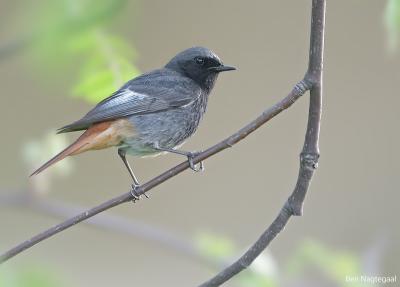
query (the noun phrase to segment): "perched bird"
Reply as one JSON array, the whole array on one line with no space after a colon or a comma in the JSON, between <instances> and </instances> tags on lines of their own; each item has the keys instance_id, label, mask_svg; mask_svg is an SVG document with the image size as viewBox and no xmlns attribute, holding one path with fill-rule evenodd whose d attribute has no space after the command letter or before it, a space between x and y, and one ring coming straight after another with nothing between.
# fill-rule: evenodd
<instances>
[{"instance_id":1,"label":"perched bird","mask_svg":"<svg viewBox=\"0 0 400 287\"><path fill-rule=\"evenodd\" d=\"M195 171L201 170L193 164L193 159L196 153L179 150L179 146L195 132L206 110L209 95L220 72L234 70L234 67L224 65L218 56L209 49L202 47L193 47L180 52L163 67L141 75L129 81L109 97L100 102L82 118L59 129L58 133L71 132L85 130L83 134L74 142L35 171L31 175L35 175L68 156L76 155L91 150L98 150L114 146L118 148L118 153L133 179L133 192L137 189L139 183L126 158L126 154L140 157L168 152L187 156L191 168Z\"/></svg>"}]
</instances>

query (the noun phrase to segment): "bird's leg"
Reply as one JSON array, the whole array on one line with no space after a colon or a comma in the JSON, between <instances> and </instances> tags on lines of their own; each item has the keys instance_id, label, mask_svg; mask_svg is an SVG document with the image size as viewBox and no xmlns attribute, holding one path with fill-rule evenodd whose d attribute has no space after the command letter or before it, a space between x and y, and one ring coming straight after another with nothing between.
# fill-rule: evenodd
<instances>
[{"instance_id":1,"label":"bird's leg","mask_svg":"<svg viewBox=\"0 0 400 287\"><path fill-rule=\"evenodd\" d=\"M187 157L190 167L194 172L204 171L204 165L202 160L199 164L199 167L196 167L193 160L200 152L191 152L179 150L172 149L160 147L157 145L153 146L156 150L168 152L177 154L182 155Z\"/></svg>"},{"instance_id":2,"label":"bird's leg","mask_svg":"<svg viewBox=\"0 0 400 287\"><path fill-rule=\"evenodd\" d=\"M140 199L140 195L137 194L138 189L139 191L140 185L136 177L133 172L132 168L130 167L129 163L126 158L126 151L122 150L123 149L118 149L118 154L124 163L130 174L133 180L133 183L131 193L134 202ZM149 197L145 194L144 194L147 199Z\"/></svg>"}]
</instances>

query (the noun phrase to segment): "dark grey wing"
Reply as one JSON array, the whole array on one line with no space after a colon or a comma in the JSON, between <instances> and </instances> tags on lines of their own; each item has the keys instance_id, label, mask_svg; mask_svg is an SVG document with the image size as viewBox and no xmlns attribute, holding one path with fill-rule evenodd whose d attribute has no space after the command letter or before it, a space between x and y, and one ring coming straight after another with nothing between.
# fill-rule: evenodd
<instances>
[{"instance_id":1,"label":"dark grey wing","mask_svg":"<svg viewBox=\"0 0 400 287\"><path fill-rule=\"evenodd\" d=\"M134 79L127 83L119 90L109 97L99 103L81 119L69 125L63 127L58 130L58 133L68 132L86 129L95 123L124 117L137 114L144 114L157 112L186 105L198 98L201 93L200 87L189 79L169 70L162 69L146 74Z\"/></svg>"}]
</instances>

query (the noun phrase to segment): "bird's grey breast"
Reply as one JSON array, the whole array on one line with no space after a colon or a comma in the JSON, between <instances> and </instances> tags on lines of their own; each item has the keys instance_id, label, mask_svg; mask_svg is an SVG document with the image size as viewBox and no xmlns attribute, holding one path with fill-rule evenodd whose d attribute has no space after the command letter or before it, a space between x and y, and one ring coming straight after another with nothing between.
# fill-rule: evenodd
<instances>
[{"instance_id":1,"label":"bird's grey breast","mask_svg":"<svg viewBox=\"0 0 400 287\"><path fill-rule=\"evenodd\" d=\"M127 139L125 144L129 145L132 153L136 154L140 150L139 154L148 153L150 154L155 151L150 148L155 145L166 148L173 148L181 144L195 132L207 108L208 92L189 79L179 76L172 75L170 78L164 76L162 85L158 86L158 90L163 94L161 98L170 103L170 107L166 109L151 113L135 114L128 117L135 127L137 134L134 139ZM147 91L139 90L141 94Z\"/></svg>"},{"instance_id":2,"label":"bird's grey breast","mask_svg":"<svg viewBox=\"0 0 400 287\"><path fill-rule=\"evenodd\" d=\"M190 103L181 107L174 108L150 114L134 115L129 117L136 129L139 135L134 140L135 142L139 142L145 146L151 146L155 144L160 147L171 148L181 144L195 132L201 120L206 109L207 101L207 95L200 95L197 99Z\"/></svg>"}]
</instances>

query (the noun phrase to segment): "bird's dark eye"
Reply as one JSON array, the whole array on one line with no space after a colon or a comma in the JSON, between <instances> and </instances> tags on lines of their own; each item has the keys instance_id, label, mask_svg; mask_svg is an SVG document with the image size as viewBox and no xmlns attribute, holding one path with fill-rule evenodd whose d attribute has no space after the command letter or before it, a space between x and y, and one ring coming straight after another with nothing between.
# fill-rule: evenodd
<instances>
[{"instance_id":1,"label":"bird's dark eye","mask_svg":"<svg viewBox=\"0 0 400 287\"><path fill-rule=\"evenodd\" d=\"M200 57L197 57L193 60L195 60L196 64L200 65L204 65L205 63L205 59Z\"/></svg>"}]
</instances>

